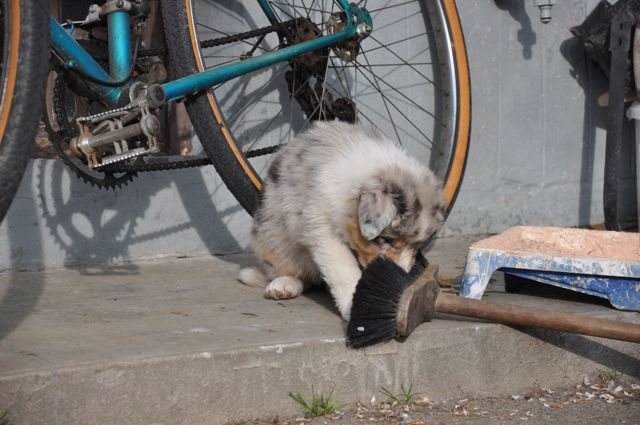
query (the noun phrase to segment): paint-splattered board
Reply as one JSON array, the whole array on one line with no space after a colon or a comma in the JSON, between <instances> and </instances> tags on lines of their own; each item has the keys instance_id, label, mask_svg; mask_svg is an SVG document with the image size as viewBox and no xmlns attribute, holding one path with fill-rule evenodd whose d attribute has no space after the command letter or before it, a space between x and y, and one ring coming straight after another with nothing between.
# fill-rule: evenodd
<instances>
[{"instance_id":1,"label":"paint-splattered board","mask_svg":"<svg viewBox=\"0 0 640 425\"><path fill-rule=\"evenodd\" d=\"M640 234L567 228L518 226L510 229L498 235L476 242L470 247L460 290L461 296L477 299L481 298L492 274L497 270L545 283L605 298L617 309L640 311Z\"/></svg>"}]
</instances>

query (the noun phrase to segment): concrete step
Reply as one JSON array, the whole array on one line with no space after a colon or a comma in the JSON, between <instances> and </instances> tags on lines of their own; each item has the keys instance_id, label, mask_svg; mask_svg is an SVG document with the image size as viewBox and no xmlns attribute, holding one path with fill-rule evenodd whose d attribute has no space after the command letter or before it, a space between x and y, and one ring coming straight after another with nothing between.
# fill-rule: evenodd
<instances>
[{"instance_id":1,"label":"concrete step","mask_svg":"<svg viewBox=\"0 0 640 425\"><path fill-rule=\"evenodd\" d=\"M235 278L240 267L253 262L249 255L162 260L114 266L0 274L0 411L8 410L13 424L81 425L217 424L243 418L300 412L287 393L309 394L312 384L319 392L335 389L339 401L344 403L380 397L380 387L395 388L411 385L433 399L520 392L537 385L552 387L574 382L598 369L615 369L633 378L640 378L640 349L639 345L547 331L515 329L505 326L441 315L421 326L405 341L388 343L357 351L345 348L344 325L326 292L319 291L288 301L264 300L261 288L243 286ZM533 287L518 294L506 294L499 276L489 285L484 297L489 300L640 322L640 314L615 311L595 298ZM451 237L437 240L429 256L440 264L442 273L460 279L468 246L480 237Z\"/></svg>"}]
</instances>

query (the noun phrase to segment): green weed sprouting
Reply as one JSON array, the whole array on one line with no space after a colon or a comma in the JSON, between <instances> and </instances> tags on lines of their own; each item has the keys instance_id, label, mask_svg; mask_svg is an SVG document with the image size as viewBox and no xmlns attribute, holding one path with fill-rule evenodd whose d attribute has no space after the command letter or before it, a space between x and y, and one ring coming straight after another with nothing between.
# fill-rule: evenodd
<instances>
[{"instance_id":1,"label":"green weed sprouting","mask_svg":"<svg viewBox=\"0 0 640 425\"><path fill-rule=\"evenodd\" d=\"M381 387L381 392L387 397L390 402L409 404L416 396L421 394L417 392L413 392L413 383L407 390L402 383L401 386L401 392L397 394L392 393L391 391L384 387Z\"/></svg>"},{"instance_id":2,"label":"green weed sprouting","mask_svg":"<svg viewBox=\"0 0 640 425\"><path fill-rule=\"evenodd\" d=\"M316 393L314 386L312 384L311 391L311 397L310 404L306 401L300 393L289 393L289 396L297 403L301 406L306 415L313 417L322 416L335 413L338 410L347 405L337 405L334 396L334 388L326 395Z\"/></svg>"}]
</instances>

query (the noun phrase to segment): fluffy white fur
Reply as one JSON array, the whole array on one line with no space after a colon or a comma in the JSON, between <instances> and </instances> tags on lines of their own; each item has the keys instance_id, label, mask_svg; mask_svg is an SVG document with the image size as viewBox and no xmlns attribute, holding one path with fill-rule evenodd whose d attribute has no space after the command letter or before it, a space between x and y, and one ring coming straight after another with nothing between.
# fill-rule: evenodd
<instances>
[{"instance_id":1,"label":"fluffy white fur","mask_svg":"<svg viewBox=\"0 0 640 425\"><path fill-rule=\"evenodd\" d=\"M361 269L378 255L386 255L407 270L413 265L416 250L441 226L443 200L439 185L432 172L379 132L338 121L317 123L276 155L270 167L261 204L254 216L252 240L255 251L261 263L260 269L242 269L239 280L250 285L266 285L264 297L275 299L294 298L311 286L326 283L343 318L349 320L352 297L361 274Z\"/></svg>"}]
</instances>

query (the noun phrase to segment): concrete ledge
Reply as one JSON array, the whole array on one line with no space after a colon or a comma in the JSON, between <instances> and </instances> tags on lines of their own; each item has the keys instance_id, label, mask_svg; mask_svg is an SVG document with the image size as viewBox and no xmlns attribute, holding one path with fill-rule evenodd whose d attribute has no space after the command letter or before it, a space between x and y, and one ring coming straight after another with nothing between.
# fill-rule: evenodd
<instances>
[{"instance_id":1,"label":"concrete ledge","mask_svg":"<svg viewBox=\"0 0 640 425\"><path fill-rule=\"evenodd\" d=\"M262 289L242 286L235 279L238 268L252 260L248 257L184 259L136 264L128 273L103 271L91 275L72 269L45 272L0 274L0 410L7 409L14 424L102 424L188 424L223 423L237 419L300 412L288 395L291 391L308 395L312 384L321 392L335 387L339 402L367 401L384 387L395 389L409 384L434 399L520 392L537 385L548 387L567 384L599 369L614 368L631 377L640 379L640 345L545 331L518 330L505 326L441 316L419 327L410 338L358 351L345 348L343 325L324 291L287 301L276 302L262 299ZM617 312L604 304L570 294L568 300L544 294L505 294L495 282L485 295L495 302L509 302L638 322L638 314ZM431 256L440 259L444 272L458 276L468 241L454 238L438 241Z\"/></svg>"},{"instance_id":2,"label":"concrete ledge","mask_svg":"<svg viewBox=\"0 0 640 425\"><path fill-rule=\"evenodd\" d=\"M544 332L531 335L498 325L462 323L439 320L421 328L405 343L393 342L362 351L352 351L345 348L343 339L280 344L219 352L203 352L114 363L96 364L17 374L6 374L0 378L0 405L9 410L18 423L39 424L187 424L220 423L242 418L297 413L297 407L286 395L292 390L307 395L313 383L321 391L329 391L335 384L340 402L368 400L379 392L381 386L393 388L411 383L432 398L461 397L516 392L538 385L549 387L565 384L599 368L615 368L630 376L638 377L640 372L640 349L631 345Z\"/></svg>"}]
</instances>

